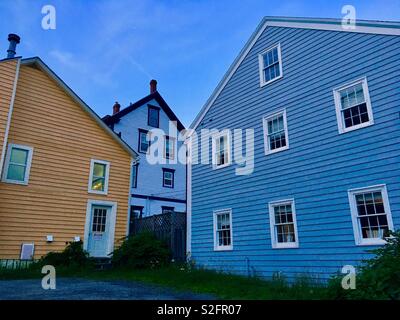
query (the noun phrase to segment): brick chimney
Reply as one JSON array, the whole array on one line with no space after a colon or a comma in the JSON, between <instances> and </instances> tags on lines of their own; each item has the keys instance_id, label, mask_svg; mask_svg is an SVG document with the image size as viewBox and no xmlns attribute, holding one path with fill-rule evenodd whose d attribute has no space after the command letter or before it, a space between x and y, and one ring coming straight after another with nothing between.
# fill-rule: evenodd
<instances>
[{"instance_id":1,"label":"brick chimney","mask_svg":"<svg viewBox=\"0 0 400 320\"><path fill-rule=\"evenodd\" d=\"M153 79L153 80L150 81L150 94L155 93L157 90L157 81Z\"/></svg>"},{"instance_id":2,"label":"brick chimney","mask_svg":"<svg viewBox=\"0 0 400 320\"><path fill-rule=\"evenodd\" d=\"M7 51L7 58L14 58L16 53L16 47L20 42L20 38L18 35L14 34L10 34L8 35L9 47Z\"/></svg>"},{"instance_id":3,"label":"brick chimney","mask_svg":"<svg viewBox=\"0 0 400 320\"><path fill-rule=\"evenodd\" d=\"M120 111L120 107L121 107L119 103L118 102L114 102L116 103L113 105L113 115L119 112Z\"/></svg>"}]
</instances>

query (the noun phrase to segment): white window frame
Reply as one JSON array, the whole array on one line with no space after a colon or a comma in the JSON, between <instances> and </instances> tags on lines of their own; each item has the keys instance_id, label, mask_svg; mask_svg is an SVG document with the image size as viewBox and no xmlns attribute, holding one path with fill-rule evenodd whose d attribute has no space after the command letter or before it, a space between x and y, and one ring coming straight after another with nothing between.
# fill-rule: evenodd
<instances>
[{"instance_id":1,"label":"white window frame","mask_svg":"<svg viewBox=\"0 0 400 320\"><path fill-rule=\"evenodd\" d=\"M386 185L383 184L379 185L353 189L349 189L348 192L349 201L352 220L354 234L355 240L356 245L361 246L378 245L382 245L386 244L386 240L378 238L363 239L361 229L358 219L358 212L355 197L358 194L373 192L381 192L385 211L387 217L388 225L389 230L394 230L393 222L391 213L389 200Z\"/></svg>"},{"instance_id":2,"label":"white window frame","mask_svg":"<svg viewBox=\"0 0 400 320\"><path fill-rule=\"evenodd\" d=\"M286 109L279 111L272 114L268 114L263 117L263 123L264 139L264 143L265 155L267 155L282 151L289 149L288 127ZM286 146L271 150L270 147L268 139L268 120L275 117L282 115L283 117L284 130L285 134Z\"/></svg>"},{"instance_id":3,"label":"white window frame","mask_svg":"<svg viewBox=\"0 0 400 320\"><path fill-rule=\"evenodd\" d=\"M283 76L282 58L281 53L281 47L280 43L274 45L269 47L258 54L259 66L260 86L261 87L262 87L273 82L282 78ZM265 81L264 74L264 63L263 56L272 49L277 48L279 65L280 75L277 77L268 81Z\"/></svg>"},{"instance_id":4,"label":"white window frame","mask_svg":"<svg viewBox=\"0 0 400 320\"><path fill-rule=\"evenodd\" d=\"M337 121L339 134L341 134L363 128L374 124L373 113L370 98L367 80L366 76L358 79L354 80L339 87L333 89ZM343 117L342 113L342 109L340 95L340 91L361 83L362 84L369 120L368 122L361 123L357 125L347 128L345 126Z\"/></svg>"},{"instance_id":5,"label":"white window frame","mask_svg":"<svg viewBox=\"0 0 400 320\"><path fill-rule=\"evenodd\" d=\"M233 250L233 234L232 215L232 211L231 207L226 209L221 209L213 211L213 221L214 247L214 251L228 251ZM231 243L231 244L226 246L222 246L218 245L217 228L217 215L219 215L220 214L229 214L230 231Z\"/></svg>"},{"instance_id":6,"label":"white window frame","mask_svg":"<svg viewBox=\"0 0 400 320\"><path fill-rule=\"evenodd\" d=\"M33 151L33 147L23 145L15 144L10 143L8 146L5 164L4 167L2 181L8 183L24 185L28 185L29 181L31 167L32 163ZM23 181L8 179L7 178L9 167L11 155L11 151L13 148L20 149L28 151L27 161L26 166L24 179Z\"/></svg>"},{"instance_id":7,"label":"white window frame","mask_svg":"<svg viewBox=\"0 0 400 320\"><path fill-rule=\"evenodd\" d=\"M110 168L110 162L108 161L101 160L95 159L91 159L89 176L88 191L90 193L94 194L107 195L108 193L109 176ZM105 180L104 187L104 191L96 190L92 190L94 164L96 163L106 165Z\"/></svg>"},{"instance_id":8,"label":"white window frame","mask_svg":"<svg viewBox=\"0 0 400 320\"><path fill-rule=\"evenodd\" d=\"M271 243L273 249L277 249L298 248L299 246L299 239L298 234L297 221L295 203L295 199L285 199L281 200L269 202L268 206L270 223ZM295 237L296 242L279 243L277 240L277 236L275 226L275 219L274 206L287 205L290 204L292 208L292 214L293 222Z\"/></svg>"},{"instance_id":9,"label":"white window frame","mask_svg":"<svg viewBox=\"0 0 400 320\"><path fill-rule=\"evenodd\" d=\"M227 129L213 135L212 136L212 163L213 169L220 169L228 166L231 165L231 138L230 131ZM226 156L227 154L227 162L221 165L217 165L216 148L216 140L221 138L222 136L226 136L227 151Z\"/></svg>"}]
</instances>

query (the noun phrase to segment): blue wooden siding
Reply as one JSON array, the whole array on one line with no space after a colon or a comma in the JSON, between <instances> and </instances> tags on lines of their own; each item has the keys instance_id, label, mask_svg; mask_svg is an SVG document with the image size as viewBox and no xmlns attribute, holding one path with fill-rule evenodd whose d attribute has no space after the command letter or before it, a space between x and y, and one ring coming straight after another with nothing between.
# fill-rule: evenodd
<instances>
[{"instance_id":1,"label":"blue wooden siding","mask_svg":"<svg viewBox=\"0 0 400 320\"><path fill-rule=\"evenodd\" d=\"M236 165L213 171L211 165L192 165L192 257L198 264L212 268L246 274L256 274L267 277L280 270L290 279L300 274L309 274L316 277L326 278L346 264L357 264L369 255L365 251L377 247L355 246L354 235L347 191L354 188L386 184L395 228L400 226L400 37L393 36L275 27L270 27L265 30L220 94L206 115L197 131L203 128L231 128L255 128L255 168L253 174L246 176L235 176ZM375 125L339 135L332 89L363 76L367 77ZM299 249L272 249L267 202L289 198L295 198L299 240ZM265 155L262 122L262 116L286 108L290 149L270 155ZM259 80L258 53L279 42L282 46L283 78L260 89ZM232 208L233 240L233 251L213 251L213 211L222 208Z\"/></svg>"}]
</instances>

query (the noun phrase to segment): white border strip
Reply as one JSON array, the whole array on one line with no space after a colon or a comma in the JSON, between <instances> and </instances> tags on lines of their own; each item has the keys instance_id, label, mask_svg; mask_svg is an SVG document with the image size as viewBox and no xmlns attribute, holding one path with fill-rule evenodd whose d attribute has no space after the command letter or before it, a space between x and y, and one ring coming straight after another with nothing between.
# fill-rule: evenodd
<instances>
[{"instance_id":1,"label":"white border strip","mask_svg":"<svg viewBox=\"0 0 400 320\"><path fill-rule=\"evenodd\" d=\"M262 21L259 26L253 34L227 72L197 116L189 128L196 129L203 119L206 114L228 82L236 71L245 58L256 42L267 27L285 27L292 28L311 29L346 32L391 35L400 36L400 29L387 27L359 26L356 25L355 29L343 29L340 22L332 23L316 23L296 22L272 21L267 19Z\"/></svg>"},{"instance_id":2,"label":"white border strip","mask_svg":"<svg viewBox=\"0 0 400 320\"><path fill-rule=\"evenodd\" d=\"M16 69L15 77L13 86L13 90L10 102L8 116L6 127L3 144L0 157L0 175L1 177L5 157L7 144L8 140L9 131L11 123L12 115L13 111L16 92L17 88L17 84L19 76L19 73L21 60L22 59L18 58Z\"/></svg>"}]
</instances>

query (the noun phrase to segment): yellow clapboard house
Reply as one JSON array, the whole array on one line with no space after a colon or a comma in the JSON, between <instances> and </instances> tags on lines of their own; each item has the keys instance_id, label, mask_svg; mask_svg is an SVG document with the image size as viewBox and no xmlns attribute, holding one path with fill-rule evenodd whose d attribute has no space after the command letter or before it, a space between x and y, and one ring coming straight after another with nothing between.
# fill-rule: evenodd
<instances>
[{"instance_id":1,"label":"yellow clapboard house","mask_svg":"<svg viewBox=\"0 0 400 320\"><path fill-rule=\"evenodd\" d=\"M101 119L39 58L24 59L15 57L15 42L19 43L19 38L10 34L10 49L14 40L14 53L9 54L8 58L0 61L0 259L37 259L49 252L63 250L68 242L82 240L86 250L94 257L107 257L114 250L118 240L124 237L127 233L129 217L130 179L132 164L137 162L137 154L103 123Z\"/></svg>"}]
</instances>

